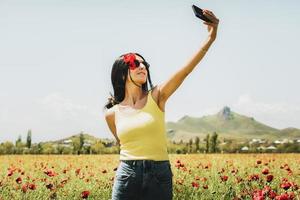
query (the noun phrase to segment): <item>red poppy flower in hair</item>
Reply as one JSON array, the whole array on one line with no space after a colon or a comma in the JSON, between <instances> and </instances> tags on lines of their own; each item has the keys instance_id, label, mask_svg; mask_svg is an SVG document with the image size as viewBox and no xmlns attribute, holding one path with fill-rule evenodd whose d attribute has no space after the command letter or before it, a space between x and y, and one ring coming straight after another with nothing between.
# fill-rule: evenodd
<instances>
[{"instance_id":1,"label":"red poppy flower in hair","mask_svg":"<svg viewBox=\"0 0 300 200\"><path fill-rule=\"evenodd\" d=\"M132 70L133 70L137 67L135 61L136 57L135 54L131 53L127 53L129 54L124 55L124 62L130 66L128 67Z\"/></svg>"}]
</instances>

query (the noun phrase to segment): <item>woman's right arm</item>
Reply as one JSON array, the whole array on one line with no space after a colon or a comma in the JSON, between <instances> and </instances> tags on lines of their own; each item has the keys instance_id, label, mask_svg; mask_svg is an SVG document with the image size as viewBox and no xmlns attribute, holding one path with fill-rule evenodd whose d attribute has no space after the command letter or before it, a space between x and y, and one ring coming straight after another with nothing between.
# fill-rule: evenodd
<instances>
[{"instance_id":1,"label":"woman's right arm","mask_svg":"<svg viewBox=\"0 0 300 200\"><path fill-rule=\"evenodd\" d=\"M105 114L105 118L108 126L111 132L114 136L116 140L118 145L120 145L120 141L118 137L116 132L115 119L115 114L113 109L108 109Z\"/></svg>"}]
</instances>

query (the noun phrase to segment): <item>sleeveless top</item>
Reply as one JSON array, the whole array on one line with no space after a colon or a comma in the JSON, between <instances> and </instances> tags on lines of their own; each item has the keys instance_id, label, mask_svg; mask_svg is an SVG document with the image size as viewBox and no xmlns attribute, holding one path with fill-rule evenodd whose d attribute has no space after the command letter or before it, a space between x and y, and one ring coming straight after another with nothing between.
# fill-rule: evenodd
<instances>
[{"instance_id":1,"label":"sleeveless top","mask_svg":"<svg viewBox=\"0 0 300 200\"><path fill-rule=\"evenodd\" d=\"M120 160L154 160L156 161L169 160L167 149L167 141L165 125L165 113L161 111L157 104L152 96L151 91L149 91L147 97L147 102L145 106L141 109L134 109L133 108L134 112L126 112L120 109L118 104L114 105L116 130L118 137L120 140Z\"/></svg>"}]
</instances>

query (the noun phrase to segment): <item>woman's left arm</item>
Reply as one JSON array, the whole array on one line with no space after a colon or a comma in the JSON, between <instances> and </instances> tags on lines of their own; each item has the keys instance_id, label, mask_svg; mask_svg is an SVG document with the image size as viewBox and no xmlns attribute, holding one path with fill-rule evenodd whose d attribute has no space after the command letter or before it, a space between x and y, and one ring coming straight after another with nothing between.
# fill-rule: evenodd
<instances>
[{"instance_id":1,"label":"woman's left arm","mask_svg":"<svg viewBox=\"0 0 300 200\"><path fill-rule=\"evenodd\" d=\"M215 40L217 35L217 31L219 20L211 11L207 10L203 10L203 14L209 18L212 22L213 23L206 22L202 22L207 25L207 28L209 33L208 37L201 47L191 59L178 71L169 79L165 82L158 86L159 94L159 100L161 103L165 103L169 97L173 94L187 76L196 66L202 59L205 55L205 54L211 45Z\"/></svg>"}]
</instances>

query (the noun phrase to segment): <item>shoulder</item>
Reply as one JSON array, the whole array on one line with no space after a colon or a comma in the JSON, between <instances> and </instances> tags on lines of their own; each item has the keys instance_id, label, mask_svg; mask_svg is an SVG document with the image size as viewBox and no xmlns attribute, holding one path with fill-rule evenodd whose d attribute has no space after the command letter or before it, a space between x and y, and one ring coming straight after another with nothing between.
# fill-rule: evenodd
<instances>
[{"instance_id":1,"label":"shoulder","mask_svg":"<svg viewBox=\"0 0 300 200\"><path fill-rule=\"evenodd\" d=\"M108 123L110 123L114 122L115 112L116 106L118 105L114 105L114 106L106 110L104 114L105 118Z\"/></svg>"},{"instance_id":2,"label":"shoulder","mask_svg":"<svg viewBox=\"0 0 300 200\"><path fill-rule=\"evenodd\" d=\"M157 85L150 90L150 91L154 101L155 101L157 105L162 112L165 112L165 102L161 100L160 91L161 86L159 85Z\"/></svg>"},{"instance_id":3,"label":"shoulder","mask_svg":"<svg viewBox=\"0 0 300 200\"><path fill-rule=\"evenodd\" d=\"M151 94L154 100L158 103L159 97L159 85L156 85L156 86L152 88L149 92L151 92Z\"/></svg>"}]
</instances>

